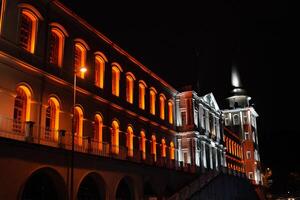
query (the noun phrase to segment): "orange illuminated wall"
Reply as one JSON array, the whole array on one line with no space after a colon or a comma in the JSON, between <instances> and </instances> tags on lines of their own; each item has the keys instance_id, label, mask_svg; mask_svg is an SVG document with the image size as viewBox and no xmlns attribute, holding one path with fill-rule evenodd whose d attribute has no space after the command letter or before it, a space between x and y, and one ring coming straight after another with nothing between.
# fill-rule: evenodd
<instances>
[{"instance_id":1,"label":"orange illuminated wall","mask_svg":"<svg viewBox=\"0 0 300 200\"><path fill-rule=\"evenodd\" d=\"M3 17L5 10L6 0L1 0L0 3L0 35L2 30L2 25Z\"/></svg>"}]
</instances>

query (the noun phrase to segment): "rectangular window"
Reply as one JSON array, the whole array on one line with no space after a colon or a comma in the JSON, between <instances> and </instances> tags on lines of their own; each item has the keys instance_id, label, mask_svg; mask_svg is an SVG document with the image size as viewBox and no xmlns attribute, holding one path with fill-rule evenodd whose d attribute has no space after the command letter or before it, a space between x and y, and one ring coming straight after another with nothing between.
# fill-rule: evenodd
<instances>
[{"instance_id":1,"label":"rectangular window","mask_svg":"<svg viewBox=\"0 0 300 200\"><path fill-rule=\"evenodd\" d=\"M225 121L225 126L229 126L230 124L230 119L226 117L224 121Z\"/></svg>"},{"instance_id":2,"label":"rectangular window","mask_svg":"<svg viewBox=\"0 0 300 200\"><path fill-rule=\"evenodd\" d=\"M183 126L187 125L187 120L186 111L181 111L182 124Z\"/></svg>"},{"instance_id":3,"label":"rectangular window","mask_svg":"<svg viewBox=\"0 0 300 200\"><path fill-rule=\"evenodd\" d=\"M247 173L249 174L249 179L253 179L254 178L253 173L254 172L252 172Z\"/></svg>"},{"instance_id":4,"label":"rectangular window","mask_svg":"<svg viewBox=\"0 0 300 200\"><path fill-rule=\"evenodd\" d=\"M249 133L247 132L245 132L245 140L249 140Z\"/></svg>"},{"instance_id":5,"label":"rectangular window","mask_svg":"<svg viewBox=\"0 0 300 200\"><path fill-rule=\"evenodd\" d=\"M251 159L251 151L247 151L246 156L247 159Z\"/></svg>"}]
</instances>

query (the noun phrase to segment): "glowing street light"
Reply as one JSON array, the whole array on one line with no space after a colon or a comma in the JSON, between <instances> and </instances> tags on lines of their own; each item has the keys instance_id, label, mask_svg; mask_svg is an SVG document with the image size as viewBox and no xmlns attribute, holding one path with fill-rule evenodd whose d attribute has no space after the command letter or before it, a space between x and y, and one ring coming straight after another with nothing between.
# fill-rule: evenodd
<instances>
[{"instance_id":1,"label":"glowing street light","mask_svg":"<svg viewBox=\"0 0 300 200\"><path fill-rule=\"evenodd\" d=\"M75 124L75 113L76 97L76 93L77 81L76 83L77 75L77 71L75 66L74 72L74 76L73 93L73 109L72 126L72 141L71 158L71 162L70 186L70 195L69 195L71 200L73 200L73 190L74 186L73 182L74 178L74 149L75 143L74 145L75 129L76 131ZM81 71L82 77L84 77L84 73L88 72L87 71L87 68L84 66L83 66L79 68L80 73Z\"/></svg>"}]
</instances>

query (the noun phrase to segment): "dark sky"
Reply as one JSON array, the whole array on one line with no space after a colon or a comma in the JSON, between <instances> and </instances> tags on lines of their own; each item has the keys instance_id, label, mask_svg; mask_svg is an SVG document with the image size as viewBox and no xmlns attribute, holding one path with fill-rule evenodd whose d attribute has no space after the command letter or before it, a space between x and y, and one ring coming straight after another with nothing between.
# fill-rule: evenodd
<instances>
[{"instance_id":1,"label":"dark sky","mask_svg":"<svg viewBox=\"0 0 300 200\"><path fill-rule=\"evenodd\" d=\"M62 0L66 5L133 56L172 85L177 89L185 85L194 84L199 81L199 94L203 95L209 92L213 92L220 106L224 106L224 100L228 95L231 89L230 76L232 64L236 65L240 73L243 86L252 98L256 109L259 114L258 125L261 159L264 165L272 169L274 176L274 188L276 192L290 190L285 182L288 173L295 171L300 173L299 137L299 130L297 126L299 109L297 104L299 99L296 95L299 90L297 84L299 79L296 72L296 65L293 61L293 32L289 26L288 5L283 1L229 1L209 3L205 1L187 5L182 1L162 4L154 1L144 2L137 4L120 3L112 0L109 4L103 4L103 1L80 1Z\"/></svg>"}]
</instances>

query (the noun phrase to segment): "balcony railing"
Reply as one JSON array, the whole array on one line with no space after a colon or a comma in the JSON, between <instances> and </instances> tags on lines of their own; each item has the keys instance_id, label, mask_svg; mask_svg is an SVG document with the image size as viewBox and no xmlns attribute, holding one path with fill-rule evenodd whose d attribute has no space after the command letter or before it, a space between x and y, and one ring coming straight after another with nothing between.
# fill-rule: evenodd
<instances>
[{"instance_id":1,"label":"balcony railing","mask_svg":"<svg viewBox=\"0 0 300 200\"><path fill-rule=\"evenodd\" d=\"M171 159L168 157L160 157L156 155L145 152L143 152L138 149L129 149L123 146L111 145L110 143L98 141L90 137L81 137L75 136L74 139L75 144L74 151L103 157L108 157L120 160L125 160L130 162L141 163L148 165L165 168L169 169L178 170L189 172L196 172L196 167L178 160ZM39 144L47 146L69 150L71 151L72 147L72 132L63 130L51 130L47 128L35 125L34 122L29 121L25 122L17 122L11 119L0 116L0 137L7 138L20 141ZM175 149L176 153L179 150Z\"/></svg>"}]
</instances>

